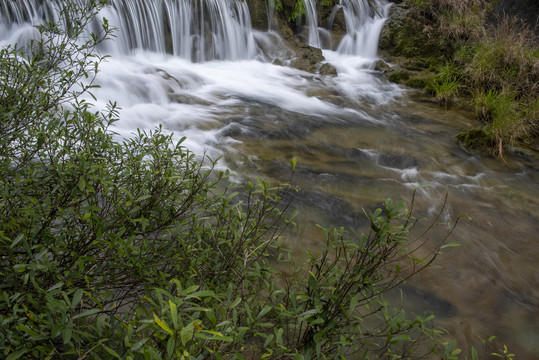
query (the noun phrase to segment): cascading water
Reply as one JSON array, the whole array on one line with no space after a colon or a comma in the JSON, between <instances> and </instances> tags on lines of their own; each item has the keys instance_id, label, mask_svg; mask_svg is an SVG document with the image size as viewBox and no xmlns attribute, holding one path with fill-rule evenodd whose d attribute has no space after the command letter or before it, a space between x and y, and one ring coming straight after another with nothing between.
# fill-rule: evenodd
<instances>
[{"instance_id":1,"label":"cascading water","mask_svg":"<svg viewBox=\"0 0 539 360\"><path fill-rule=\"evenodd\" d=\"M371 59L376 57L379 38L383 25L388 16L390 8L392 4L382 0L375 1L376 12L370 5L368 0L340 0L339 7L343 10L346 23L347 32L336 50L342 54L362 56Z\"/></svg>"},{"instance_id":2,"label":"cascading water","mask_svg":"<svg viewBox=\"0 0 539 360\"><path fill-rule=\"evenodd\" d=\"M444 194L449 193L448 217L463 213L470 215L475 222L465 223L454 232L453 239L462 243L463 250L439 259L442 270L425 273L424 281L412 285L424 292L412 299L423 307L417 310L431 312L432 299L442 298L454 308L441 306L439 324L464 337L468 332L485 337L492 335L492 329L508 329L497 336L525 353L538 354L539 284L536 268L539 251L536 241L539 218L539 163L524 157L507 157L508 164L472 155L460 148L453 139L455 134L469 127L469 120L459 112L447 112L429 104L410 101L405 90L386 81L380 73L366 69L365 64L376 56L376 43L390 4L381 0L376 3L382 19L369 8L366 0L342 0L332 13L343 11L348 30L336 51L324 50L325 58L338 69L338 76L323 76L265 62L258 47L261 33L253 31L245 0L111 0L100 15L118 28L117 38L101 51L110 51L114 55L101 65L94 92L97 107L104 108L109 101L117 101L121 109L116 131L127 138L137 128L151 129L157 124L187 139L184 144L196 153L223 157L224 164L244 176L257 175L277 181L288 177L288 164L291 157L298 158L298 170L294 181L303 188L296 200L305 216L288 240L292 247L317 249L317 235L303 224L310 222L360 227L361 208L373 209L383 198L408 199L412 189L429 183L418 192L425 199L416 201L416 210L426 217ZM0 0L0 46L36 35L35 25L47 20L58 21L56 9L73 0ZM313 12L312 29L318 28Z\"/></svg>"},{"instance_id":3,"label":"cascading water","mask_svg":"<svg viewBox=\"0 0 539 360\"><path fill-rule=\"evenodd\" d=\"M116 42L104 50L115 55L127 54L136 49L141 49L162 53L166 52L185 59L197 62L209 60L236 60L253 58L257 52L246 1L233 0L111 0L99 15L108 19L110 24L118 29ZM1 0L0 28L6 33L11 32L13 28L24 24L37 25L47 21L57 21L58 10L65 6L67 0L34 1L28 0L17 1ZM77 0L82 4L84 0Z\"/></svg>"},{"instance_id":4,"label":"cascading water","mask_svg":"<svg viewBox=\"0 0 539 360\"><path fill-rule=\"evenodd\" d=\"M314 47L321 48L320 30L319 29L317 15L316 4L317 0L303 0L305 10L305 14L309 33L308 36L308 44Z\"/></svg>"},{"instance_id":5,"label":"cascading water","mask_svg":"<svg viewBox=\"0 0 539 360\"><path fill-rule=\"evenodd\" d=\"M337 52L341 54L352 55L372 59L376 58L379 37L384 23L388 16L390 8L392 4L384 0L377 0L372 2L376 10L368 0L340 0L339 5L335 6L330 16L327 26L330 28L338 11L342 11L346 25L346 33L337 48ZM324 47L321 38L321 34L326 34L327 30L319 26L318 22L317 7L317 0L303 0L304 3L306 22L308 29L308 41L309 45L320 48Z\"/></svg>"}]
</instances>

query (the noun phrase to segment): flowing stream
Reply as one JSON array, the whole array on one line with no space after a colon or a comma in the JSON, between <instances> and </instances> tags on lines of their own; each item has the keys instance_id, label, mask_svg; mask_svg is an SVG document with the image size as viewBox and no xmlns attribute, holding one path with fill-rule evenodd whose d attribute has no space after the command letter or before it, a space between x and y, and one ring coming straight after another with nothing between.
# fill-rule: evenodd
<instances>
[{"instance_id":1,"label":"flowing stream","mask_svg":"<svg viewBox=\"0 0 539 360\"><path fill-rule=\"evenodd\" d=\"M369 69L375 59L378 38L384 19L376 16L364 0L342 0L335 11L343 10L348 32L337 47L323 51L326 60L337 69L338 76L322 76L271 63L278 58L286 65L291 59L282 40L273 32L253 30L246 2L233 0L113 0L100 14L118 28L118 37L101 50L112 54L98 75L97 107L104 107L108 101L116 101L121 108L117 132L128 137L137 128L150 129L159 125L181 137L187 136L186 146L197 153L222 158L219 166L231 168L241 177L261 176L277 183L289 178L289 159L296 157L299 165L293 182L302 187L294 203L302 212L297 226L289 232L287 242L294 249L316 249L323 242L323 234L314 224L345 226L360 229L366 224L361 209L372 210L386 198L409 201L414 188L419 188L415 208L417 215L433 218L447 193L448 201L442 221L452 221L460 214L467 214L473 219L462 221L450 239L463 245L436 260L439 267L429 269L407 283L404 289L407 309L420 313L436 311L438 325L445 327L465 345L479 336L495 335L506 343L519 359L534 359L539 353L539 272L536 265L539 258L539 160L523 155L508 155L505 162L468 152L455 143L454 136L472 125L472 116L464 111L443 109L418 97L415 92L388 82L381 73ZM24 41L36 35L34 26L46 19L56 21L56 9L64 4L64 0L0 0L0 45ZM315 0L305 0L308 9L309 43L321 47L324 28L317 23ZM387 16L390 4L380 0L376 5L383 16Z\"/></svg>"}]
</instances>

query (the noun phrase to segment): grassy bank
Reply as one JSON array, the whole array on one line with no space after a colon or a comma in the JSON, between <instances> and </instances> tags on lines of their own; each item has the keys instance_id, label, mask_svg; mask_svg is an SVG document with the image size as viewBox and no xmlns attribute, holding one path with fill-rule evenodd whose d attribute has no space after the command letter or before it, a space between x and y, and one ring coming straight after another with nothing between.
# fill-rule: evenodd
<instances>
[{"instance_id":1,"label":"grassy bank","mask_svg":"<svg viewBox=\"0 0 539 360\"><path fill-rule=\"evenodd\" d=\"M491 14L495 2L487 0L410 0L407 4L410 9L408 16L414 20L413 26L406 27L409 36L422 44L415 54L402 54L410 59L415 56L430 59L422 65L435 75L422 83L426 91L434 95L442 106L449 106L456 101L467 101L476 112L479 126L458 135L458 139L470 148L486 152L501 158L506 151L511 151L515 144L536 149L539 132L538 94L539 90L539 49L534 31L526 24L518 19L504 16L495 16Z\"/></svg>"}]
</instances>

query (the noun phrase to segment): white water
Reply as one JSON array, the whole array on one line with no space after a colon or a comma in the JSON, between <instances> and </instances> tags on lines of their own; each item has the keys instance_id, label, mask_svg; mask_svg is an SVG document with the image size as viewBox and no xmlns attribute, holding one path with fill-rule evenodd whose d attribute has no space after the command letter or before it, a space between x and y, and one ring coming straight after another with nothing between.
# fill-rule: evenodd
<instances>
[{"instance_id":1,"label":"white water","mask_svg":"<svg viewBox=\"0 0 539 360\"><path fill-rule=\"evenodd\" d=\"M368 99L373 103L385 103L400 95L401 91L397 86L384 84L363 69L373 60L357 56L342 56L326 49L325 56L339 71L339 76L335 78L317 76L287 67L273 65L263 60L273 60L270 52L278 53L281 46L277 34L257 32L252 29L246 2L237 0L113 0L99 14L100 19L105 18L118 29L115 40L107 43L101 51L114 55L100 69L98 84L102 87L93 91L98 99L96 106L104 108L109 101L116 101L121 109L118 131L122 136L127 136L137 128L151 128L159 124L181 136L188 136L187 144L197 153L208 152L215 156L223 153L234 140L225 135L234 124L230 119L247 113L252 104L264 104L290 115L299 114L308 116L314 121L330 118L337 122L343 122L338 117L358 117L354 121L383 122L358 109L338 106L320 96L313 95L313 89L332 92L355 103ZM57 10L65 5L65 0L34 1L30 0L20 1L0 0L0 29L3 29L0 43L15 42L37 35L35 26L46 20L58 22ZM350 17L349 31L365 32L364 36L377 43L379 30L370 27L368 15L355 22L350 15L366 6L363 0L356 0L355 10L351 11L353 1L345 1L340 5ZM315 0L306 0L309 5L308 22L317 35Z\"/></svg>"},{"instance_id":2,"label":"white water","mask_svg":"<svg viewBox=\"0 0 539 360\"><path fill-rule=\"evenodd\" d=\"M347 30L347 33L339 45L337 50L339 53L351 55L360 55L371 59L376 57L379 37L381 31L384 23L388 15L391 4L384 1L377 1L375 2L378 13L374 11L366 0L361 1L353 0L341 0L340 3L344 12Z\"/></svg>"},{"instance_id":3,"label":"white water","mask_svg":"<svg viewBox=\"0 0 539 360\"><path fill-rule=\"evenodd\" d=\"M376 58L378 45L379 36L392 4L384 0L380 0L372 1L377 9L373 9L368 0L340 0L339 5L333 9L328 26L330 28L337 12L342 11L346 22L346 34L338 45L336 49L339 54L358 56L370 59ZM320 48L325 47L323 46L322 35L328 37L326 29L319 26L318 21L317 6L318 0L303 0L305 10L306 24L308 28L308 41L309 45Z\"/></svg>"},{"instance_id":4,"label":"white water","mask_svg":"<svg viewBox=\"0 0 539 360\"><path fill-rule=\"evenodd\" d=\"M307 23L308 31L309 31L308 38L308 44L314 47L321 48L320 30L318 25L317 12L316 6L317 0L303 0L305 11L305 15Z\"/></svg>"},{"instance_id":5,"label":"white water","mask_svg":"<svg viewBox=\"0 0 539 360\"><path fill-rule=\"evenodd\" d=\"M271 64L272 54L283 50L276 34L252 30L245 2L229 0L205 0L207 11L200 11L201 0L115 0L100 14L119 28L118 38L103 50L114 54L107 63L102 64L98 78L101 88L94 90L100 109L109 101L116 101L121 109L116 131L126 138L137 128L150 129L160 124L178 137L187 136L186 146L198 154L208 153L211 157L223 156L222 164L248 175L254 173L282 180L288 175L286 164L290 158L297 157L301 168L296 179L307 194L300 199L324 192L306 212L321 212L320 223L332 217L345 221L363 206L372 207L384 197L407 198L413 187L432 184L422 190L427 215L446 190L454 200L446 216L465 212L480 221L464 228L460 240L470 255L460 253L447 262L439 278L430 279L430 292L444 286L437 294L460 306L463 321L477 333L483 326L500 327L512 323L510 318L501 325L495 309L503 308L534 320L539 308L535 302L539 285L534 265L539 255L532 238L539 208L536 198L539 173L535 165L524 163L515 175L498 163L467 154L455 145L453 135L470 125L464 118L406 101L406 90L389 83L377 72L366 70L375 58L379 32L384 20L367 8L364 0L342 0L335 12L343 10L347 24L347 34L336 49L323 51L325 58L339 71L336 77L314 74ZM38 0L0 0L0 45L36 36L35 25L46 19L54 20L54 8L64 1L50 0L36 6ZM539 329L523 324L514 338L526 339L527 334L539 334ZM344 212L331 207L325 199L338 196L348 206ZM322 30L313 11L310 25L319 39ZM302 232L300 248L317 246ZM377 8L385 17L391 4L380 1ZM515 298L526 305L513 308L506 304ZM490 308L481 305L477 298L492 298ZM485 310L489 319L473 316ZM496 216L493 221L484 213Z\"/></svg>"}]
</instances>

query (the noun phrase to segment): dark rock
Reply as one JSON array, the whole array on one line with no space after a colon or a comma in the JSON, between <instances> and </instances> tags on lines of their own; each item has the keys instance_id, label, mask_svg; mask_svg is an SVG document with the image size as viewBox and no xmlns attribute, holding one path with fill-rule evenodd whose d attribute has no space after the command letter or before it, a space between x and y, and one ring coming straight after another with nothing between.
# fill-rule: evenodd
<instances>
[{"instance_id":1,"label":"dark rock","mask_svg":"<svg viewBox=\"0 0 539 360\"><path fill-rule=\"evenodd\" d=\"M393 69L389 72L388 73L388 77L390 81L397 83L403 83L410 78L410 72L406 70L399 68L395 68L397 69Z\"/></svg>"},{"instance_id":2,"label":"dark rock","mask_svg":"<svg viewBox=\"0 0 539 360\"><path fill-rule=\"evenodd\" d=\"M252 27L255 29L264 30L268 30L268 5L266 1L257 0L255 1L247 1L248 6L251 18Z\"/></svg>"},{"instance_id":3,"label":"dark rock","mask_svg":"<svg viewBox=\"0 0 539 360\"><path fill-rule=\"evenodd\" d=\"M409 7L405 4L391 6L389 17L385 23L380 36L379 45L380 50L384 51L393 56L414 57L426 57L430 58L444 56L448 50L447 45L443 40L434 36L433 33L424 31L427 28L435 26L432 21L423 16L418 12Z\"/></svg>"},{"instance_id":4,"label":"dark rock","mask_svg":"<svg viewBox=\"0 0 539 360\"><path fill-rule=\"evenodd\" d=\"M321 75L334 76L338 75L337 74L337 71L335 67L333 65L326 63L325 63L320 67L319 72Z\"/></svg>"},{"instance_id":5,"label":"dark rock","mask_svg":"<svg viewBox=\"0 0 539 360\"><path fill-rule=\"evenodd\" d=\"M272 64L274 65L283 66L284 66L284 64L282 60L277 58L278 59L273 60Z\"/></svg>"},{"instance_id":6,"label":"dark rock","mask_svg":"<svg viewBox=\"0 0 539 360\"><path fill-rule=\"evenodd\" d=\"M316 69L320 68L320 63L325 60L320 49L312 47L307 44L300 42L292 42L294 41L288 43L292 51L296 54L296 58L291 61L290 66L307 72L316 73Z\"/></svg>"},{"instance_id":7,"label":"dark rock","mask_svg":"<svg viewBox=\"0 0 539 360\"><path fill-rule=\"evenodd\" d=\"M346 30L346 22L344 14L344 11L341 7L335 14L333 19L333 23L331 29L333 31L340 32L338 31L345 32Z\"/></svg>"},{"instance_id":8,"label":"dark rock","mask_svg":"<svg viewBox=\"0 0 539 360\"><path fill-rule=\"evenodd\" d=\"M404 295L405 303L409 303L408 307L416 308L429 312L434 312L437 317L454 317L458 314L458 310L455 305L440 297L433 293L413 287L405 286L402 290Z\"/></svg>"}]
</instances>

